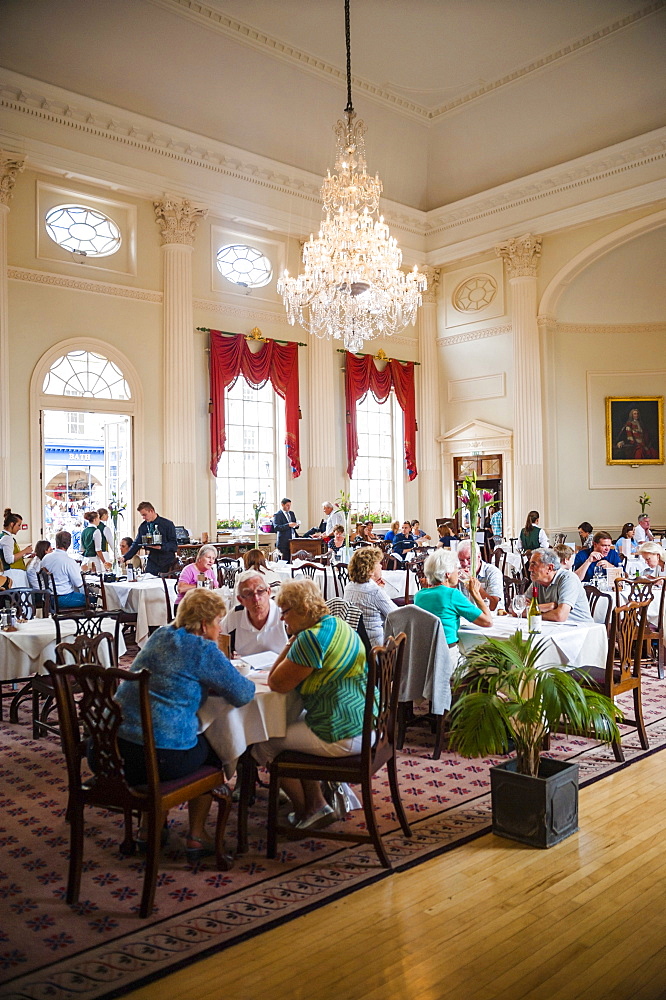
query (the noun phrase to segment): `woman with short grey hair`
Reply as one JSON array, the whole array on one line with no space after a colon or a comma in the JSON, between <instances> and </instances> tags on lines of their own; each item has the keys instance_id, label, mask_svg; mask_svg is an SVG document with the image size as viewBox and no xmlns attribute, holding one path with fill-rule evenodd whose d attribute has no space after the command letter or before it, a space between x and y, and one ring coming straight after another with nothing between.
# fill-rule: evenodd
<instances>
[{"instance_id":1,"label":"woman with short grey hair","mask_svg":"<svg viewBox=\"0 0 666 1000\"><path fill-rule=\"evenodd\" d=\"M177 584L177 594L175 605L179 604L186 592L200 586L204 586L211 589L217 588L218 582L216 574L213 568L215 564L217 553L215 546L207 544L200 547L195 561L185 566L180 575Z\"/></svg>"},{"instance_id":2,"label":"woman with short grey hair","mask_svg":"<svg viewBox=\"0 0 666 1000\"><path fill-rule=\"evenodd\" d=\"M457 588L459 571L459 562L456 554L445 548L440 548L431 553L424 562L424 571L429 588L420 589L414 596L415 605L439 617L442 623L449 647L457 647L459 626L461 617L481 627L491 627L492 617L480 595L478 578L470 579L468 586L472 601L468 600Z\"/></svg>"}]
</instances>

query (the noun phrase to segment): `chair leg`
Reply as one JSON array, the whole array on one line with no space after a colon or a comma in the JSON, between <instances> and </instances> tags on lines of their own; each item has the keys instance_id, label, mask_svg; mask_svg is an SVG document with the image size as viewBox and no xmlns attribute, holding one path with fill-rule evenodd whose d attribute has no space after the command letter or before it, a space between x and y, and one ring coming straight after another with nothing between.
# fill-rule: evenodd
<instances>
[{"instance_id":1,"label":"chair leg","mask_svg":"<svg viewBox=\"0 0 666 1000\"><path fill-rule=\"evenodd\" d=\"M130 856L134 854L136 849L136 844L133 835L133 811L128 808L124 810L124 829L125 833L124 838L119 847L120 852L125 856ZM137 822L140 823L140 817Z\"/></svg>"},{"instance_id":2,"label":"chair leg","mask_svg":"<svg viewBox=\"0 0 666 1000\"><path fill-rule=\"evenodd\" d=\"M18 724L18 709L22 701L31 696L32 686L32 677L20 689L13 697L10 704L9 719L9 723Z\"/></svg>"},{"instance_id":3,"label":"chair leg","mask_svg":"<svg viewBox=\"0 0 666 1000\"><path fill-rule=\"evenodd\" d=\"M240 784L237 815L237 854L245 854L248 850L248 840L247 827L249 806L254 794L257 775L256 764L248 748L239 759L237 773L240 772Z\"/></svg>"},{"instance_id":4,"label":"chair leg","mask_svg":"<svg viewBox=\"0 0 666 1000\"><path fill-rule=\"evenodd\" d=\"M621 743L620 739L613 741L612 745L614 754L616 761L620 762L624 762L625 758Z\"/></svg>"},{"instance_id":5,"label":"chair leg","mask_svg":"<svg viewBox=\"0 0 666 1000\"><path fill-rule=\"evenodd\" d=\"M41 737L42 733L41 727L39 723L39 692L33 685L32 694L32 736L33 740L37 740Z\"/></svg>"},{"instance_id":6,"label":"chair leg","mask_svg":"<svg viewBox=\"0 0 666 1000\"><path fill-rule=\"evenodd\" d=\"M274 763L270 767L269 799L268 806L267 839L267 858L275 858L277 853L277 823L279 799L279 769Z\"/></svg>"},{"instance_id":7,"label":"chair leg","mask_svg":"<svg viewBox=\"0 0 666 1000\"><path fill-rule=\"evenodd\" d=\"M394 807L404 835L408 837L412 837L412 832L407 819L401 799L400 794L397 775L396 759L394 755L387 763L390 789Z\"/></svg>"},{"instance_id":8,"label":"chair leg","mask_svg":"<svg viewBox=\"0 0 666 1000\"><path fill-rule=\"evenodd\" d=\"M649 749L649 743L642 713L642 697L640 686L634 689L633 695L635 718L637 728L640 742L643 749Z\"/></svg>"},{"instance_id":9,"label":"chair leg","mask_svg":"<svg viewBox=\"0 0 666 1000\"><path fill-rule=\"evenodd\" d=\"M384 847L377 825L374 810L371 781L364 777L362 784L362 795L364 812L367 829L379 859L383 867L391 869L392 865Z\"/></svg>"},{"instance_id":10,"label":"chair leg","mask_svg":"<svg viewBox=\"0 0 666 1000\"><path fill-rule=\"evenodd\" d=\"M164 816L159 812L149 811L148 816L148 830L146 850L146 858L143 888L139 913L140 918L145 918L151 915L153 909L157 875L160 855L160 847L161 833Z\"/></svg>"},{"instance_id":11,"label":"chair leg","mask_svg":"<svg viewBox=\"0 0 666 1000\"><path fill-rule=\"evenodd\" d=\"M214 789L212 793L214 799L217 803L217 818L215 838L216 852L216 862L218 870L229 871L233 866L233 858L228 854L224 854L224 839L228 820L232 804L231 790L224 784Z\"/></svg>"},{"instance_id":12,"label":"chair leg","mask_svg":"<svg viewBox=\"0 0 666 1000\"><path fill-rule=\"evenodd\" d=\"M435 733L435 745L432 758L434 760L439 760L440 758L445 736L445 722L448 714L447 712L434 716L437 721Z\"/></svg>"},{"instance_id":13,"label":"chair leg","mask_svg":"<svg viewBox=\"0 0 666 1000\"><path fill-rule=\"evenodd\" d=\"M84 809L83 804L77 805L69 799L67 812L70 828L70 853L66 899L67 903L74 903L79 901L83 856Z\"/></svg>"},{"instance_id":14,"label":"chair leg","mask_svg":"<svg viewBox=\"0 0 666 1000\"><path fill-rule=\"evenodd\" d=\"M664 675L666 664L666 639L660 637L657 641L657 670L659 679L664 679Z\"/></svg>"}]
</instances>

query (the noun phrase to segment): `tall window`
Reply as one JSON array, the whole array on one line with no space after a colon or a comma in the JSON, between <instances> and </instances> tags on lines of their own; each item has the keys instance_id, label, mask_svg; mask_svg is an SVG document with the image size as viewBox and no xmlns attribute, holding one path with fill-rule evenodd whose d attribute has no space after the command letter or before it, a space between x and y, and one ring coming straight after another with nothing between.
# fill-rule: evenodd
<instances>
[{"instance_id":1,"label":"tall window","mask_svg":"<svg viewBox=\"0 0 666 1000\"><path fill-rule=\"evenodd\" d=\"M401 489L396 489L396 484L401 482L400 464L403 452L402 412L396 402L392 391L385 403L379 403L369 391L357 406L357 426L359 451L350 487L352 504L358 512L373 514L384 512L398 518L402 516L403 497Z\"/></svg>"},{"instance_id":2,"label":"tall window","mask_svg":"<svg viewBox=\"0 0 666 1000\"><path fill-rule=\"evenodd\" d=\"M276 404L276 396L269 382L259 389L252 387L241 377L227 390L225 399L226 447L219 463L217 481L217 519L225 527L233 527L253 518L252 505L260 493L264 494L268 516L275 512L280 485L276 458L284 449L284 432L282 408Z\"/></svg>"}]
</instances>

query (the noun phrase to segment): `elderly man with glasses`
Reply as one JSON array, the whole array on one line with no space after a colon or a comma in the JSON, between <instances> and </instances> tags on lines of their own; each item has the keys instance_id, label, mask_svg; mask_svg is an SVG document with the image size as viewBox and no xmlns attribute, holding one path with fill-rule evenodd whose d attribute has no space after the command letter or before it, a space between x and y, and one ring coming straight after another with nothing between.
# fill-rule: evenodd
<instances>
[{"instance_id":1,"label":"elderly man with glasses","mask_svg":"<svg viewBox=\"0 0 666 1000\"><path fill-rule=\"evenodd\" d=\"M565 622L571 625L584 624L588 625L593 623L586 595L581 582L575 574L561 566L558 556L551 548L539 548L531 552L529 564L531 583L526 589L526 596L531 597L535 588L537 601L544 621Z\"/></svg>"},{"instance_id":2,"label":"elderly man with glasses","mask_svg":"<svg viewBox=\"0 0 666 1000\"><path fill-rule=\"evenodd\" d=\"M239 604L227 614L221 625L221 633L230 635L232 652L241 657L256 653L272 651L279 654L286 644L287 635L278 607L271 599L271 591L264 576L254 570L248 570L239 576L236 587Z\"/></svg>"}]
</instances>

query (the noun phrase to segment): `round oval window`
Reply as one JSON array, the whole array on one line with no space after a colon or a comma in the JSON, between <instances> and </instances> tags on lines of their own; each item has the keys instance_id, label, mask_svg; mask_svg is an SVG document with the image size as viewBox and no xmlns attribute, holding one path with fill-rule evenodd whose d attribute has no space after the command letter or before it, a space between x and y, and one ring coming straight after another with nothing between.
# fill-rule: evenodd
<instances>
[{"instance_id":1,"label":"round oval window","mask_svg":"<svg viewBox=\"0 0 666 1000\"><path fill-rule=\"evenodd\" d=\"M97 210L86 206L58 206L48 211L45 217L45 224L48 235L60 246L81 257L96 257L109 256L118 250L122 241L120 229L113 220Z\"/></svg>"},{"instance_id":2,"label":"round oval window","mask_svg":"<svg viewBox=\"0 0 666 1000\"><path fill-rule=\"evenodd\" d=\"M272 265L268 258L257 249L248 245L234 244L222 247L217 254L217 268L224 277L233 283L246 288L258 288L266 285L272 279Z\"/></svg>"}]
</instances>

